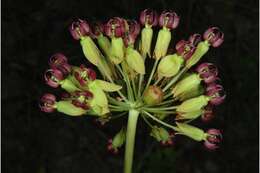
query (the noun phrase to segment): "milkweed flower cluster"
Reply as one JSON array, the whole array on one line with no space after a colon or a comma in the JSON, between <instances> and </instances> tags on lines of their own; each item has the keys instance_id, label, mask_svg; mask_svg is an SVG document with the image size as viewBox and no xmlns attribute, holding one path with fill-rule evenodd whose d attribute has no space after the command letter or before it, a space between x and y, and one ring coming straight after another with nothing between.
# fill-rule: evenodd
<instances>
[{"instance_id":1,"label":"milkweed flower cluster","mask_svg":"<svg viewBox=\"0 0 260 173\"><path fill-rule=\"evenodd\" d=\"M45 112L52 112L56 110L70 116L93 116L99 122L103 124L109 122L115 118L125 116L128 112L128 122L127 127L123 124L121 129L113 138L109 139L107 149L114 153L118 153L120 147L126 143L125 162L125 172L131 172L134 140L136 125L139 115L150 128L150 136L165 146L173 145L175 135L183 135L198 141L204 141L204 145L211 150L217 149L222 139L221 131L213 128L205 131L191 124L192 120L200 118L204 123L214 119L213 108L223 102L225 98L223 87L219 84L218 69L214 64L208 62L199 64L198 63L211 47L215 48L221 45L224 39L224 35L218 27L209 27L202 36L196 33L185 39L179 40L175 46L175 53L169 53L170 44L174 39L174 30L179 26L180 18L174 11L164 11L160 14L150 9L146 9L140 13L139 21L115 17L105 22L96 22L90 23L85 20L79 19L73 22L69 28L72 38L79 41L85 58L97 68L90 68L83 64L76 66L69 64L68 58L61 53L54 54L49 61L50 68L44 73L44 79L49 86L55 88L61 87L65 92L58 101L55 95L48 93L44 94L40 100L40 109ZM145 62L148 58L154 62L151 70L147 70ZM96 75L98 70L100 75ZM159 29L159 33L155 33Z\"/></svg>"}]
</instances>

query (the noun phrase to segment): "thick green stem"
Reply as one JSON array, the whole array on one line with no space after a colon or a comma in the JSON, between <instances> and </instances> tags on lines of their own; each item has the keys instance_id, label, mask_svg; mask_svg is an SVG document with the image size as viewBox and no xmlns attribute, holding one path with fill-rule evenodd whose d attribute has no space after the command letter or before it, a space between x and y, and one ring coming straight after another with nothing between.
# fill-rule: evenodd
<instances>
[{"instance_id":1,"label":"thick green stem","mask_svg":"<svg viewBox=\"0 0 260 173\"><path fill-rule=\"evenodd\" d=\"M127 127L126 138L125 157L124 164L124 173L132 173L132 171L133 156L134 150L135 138L137 122L139 114L140 113L136 110L133 109L129 111L128 123Z\"/></svg>"}]
</instances>

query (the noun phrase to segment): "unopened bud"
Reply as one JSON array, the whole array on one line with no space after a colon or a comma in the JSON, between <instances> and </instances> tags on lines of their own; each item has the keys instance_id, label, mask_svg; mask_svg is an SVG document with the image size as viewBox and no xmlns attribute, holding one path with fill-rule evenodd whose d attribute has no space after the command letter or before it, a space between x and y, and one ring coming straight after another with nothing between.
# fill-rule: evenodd
<instances>
[{"instance_id":1,"label":"unopened bud","mask_svg":"<svg viewBox=\"0 0 260 173\"><path fill-rule=\"evenodd\" d=\"M145 91L144 96L144 102L149 105L154 105L160 103L163 99L163 93L161 89L162 88L160 88L156 86L149 86L149 88Z\"/></svg>"}]
</instances>

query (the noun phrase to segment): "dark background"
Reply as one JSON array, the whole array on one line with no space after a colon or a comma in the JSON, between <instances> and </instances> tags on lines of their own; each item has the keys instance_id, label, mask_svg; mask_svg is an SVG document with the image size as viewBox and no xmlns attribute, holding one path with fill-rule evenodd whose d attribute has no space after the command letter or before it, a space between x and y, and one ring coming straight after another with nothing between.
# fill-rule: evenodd
<instances>
[{"instance_id":1,"label":"dark background","mask_svg":"<svg viewBox=\"0 0 260 173\"><path fill-rule=\"evenodd\" d=\"M215 63L219 67L221 79L227 94L227 98L224 104L218 107L216 119L211 124L200 126L204 128L213 126L224 130L224 140L220 149L215 152L207 152L202 145L184 137L177 137L175 146L171 148L162 148L149 137L145 128L139 122L135 155L135 169L139 172L156 173L161 172L192 173L220 173L247 172L254 173L258 172L258 53L259 39L258 28L258 0L192 0L186 1L174 0L122 0L108 1L95 0L91 1L85 0L70 1L66 0L48 0L26 1L4 0L2 4L2 124L2 171L8 173L68 173L97 172L122 172L123 151L117 156L111 156L106 151L106 142L119 128L120 122L116 121L100 130L89 117L72 118L58 113L48 114L40 112L37 105L39 97L46 92L58 92L46 86L42 78L43 71L47 68L48 57L57 52L62 52L69 57L69 61L77 65L81 62L86 62L81 51L79 44L72 39L68 31L68 27L72 20L79 17L91 20L106 20L111 17L118 16L137 19L141 10L148 7L155 9L159 12L164 9L171 9L181 16L180 26L174 31L174 43L182 38L187 39L191 33L202 33L210 26L217 25L225 32L225 40L223 45L217 49L212 48L204 59Z\"/></svg>"}]
</instances>

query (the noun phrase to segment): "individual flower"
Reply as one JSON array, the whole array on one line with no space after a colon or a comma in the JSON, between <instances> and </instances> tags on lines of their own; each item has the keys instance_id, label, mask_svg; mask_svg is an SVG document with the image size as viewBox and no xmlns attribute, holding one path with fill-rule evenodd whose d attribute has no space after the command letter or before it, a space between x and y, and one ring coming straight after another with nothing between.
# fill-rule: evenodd
<instances>
[{"instance_id":1,"label":"individual flower","mask_svg":"<svg viewBox=\"0 0 260 173\"><path fill-rule=\"evenodd\" d=\"M200 41L201 39L199 35L197 34L192 35L189 39L189 41L193 43L196 47L196 49L192 56L187 60L186 64L186 68L189 68L194 65L200 60L202 56L206 54L209 49L210 45L212 45L212 47L217 47L221 45L224 40L224 34L216 27L211 27L213 28L209 28L203 35L203 37L205 41Z\"/></svg>"},{"instance_id":2,"label":"individual flower","mask_svg":"<svg viewBox=\"0 0 260 173\"><path fill-rule=\"evenodd\" d=\"M124 50L124 46L123 37L125 34L127 28L127 22L125 19L117 17L114 17L108 21L106 25L105 30L106 35L110 37L111 39L111 43L109 57L111 62L115 64L120 64L124 59L124 54L125 54Z\"/></svg>"},{"instance_id":3,"label":"individual flower","mask_svg":"<svg viewBox=\"0 0 260 173\"><path fill-rule=\"evenodd\" d=\"M64 78L64 75L60 70L56 69L49 69L45 71L44 77L46 84L47 84L52 87L55 88L59 87L60 83Z\"/></svg>"},{"instance_id":4,"label":"individual flower","mask_svg":"<svg viewBox=\"0 0 260 173\"><path fill-rule=\"evenodd\" d=\"M75 40L78 40L83 38L81 37L88 36L91 34L91 29L87 21L80 19L78 19L72 23L69 29L72 36Z\"/></svg>"},{"instance_id":5,"label":"individual flower","mask_svg":"<svg viewBox=\"0 0 260 173\"><path fill-rule=\"evenodd\" d=\"M133 45L137 37L140 32L140 25L137 21L133 20L129 20L127 21L128 27L126 33L124 37L124 42L126 46L126 47L130 45Z\"/></svg>"},{"instance_id":6,"label":"individual flower","mask_svg":"<svg viewBox=\"0 0 260 173\"><path fill-rule=\"evenodd\" d=\"M57 54L52 55L49 60L49 64L51 68L56 68L61 65L63 64L67 64L68 62L67 58L64 54L60 53L55 53Z\"/></svg>"},{"instance_id":7,"label":"individual flower","mask_svg":"<svg viewBox=\"0 0 260 173\"><path fill-rule=\"evenodd\" d=\"M60 53L55 53L57 54L52 55L49 60L49 64L52 69L57 69L61 71L64 75L68 75L71 71L71 67L68 63L67 57L64 55Z\"/></svg>"},{"instance_id":8,"label":"individual flower","mask_svg":"<svg viewBox=\"0 0 260 173\"><path fill-rule=\"evenodd\" d=\"M45 94L41 97L39 106L41 110L41 111L49 113L53 112L55 109L56 98L53 94L47 93Z\"/></svg>"},{"instance_id":9,"label":"individual flower","mask_svg":"<svg viewBox=\"0 0 260 173\"><path fill-rule=\"evenodd\" d=\"M140 23L144 26L148 27L155 26L158 24L158 17L157 13L153 10L149 9L147 9L143 10L140 14L140 18L139 16Z\"/></svg>"},{"instance_id":10,"label":"individual flower","mask_svg":"<svg viewBox=\"0 0 260 173\"><path fill-rule=\"evenodd\" d=\"M176 47L177 55L183 57L184 60L186 60L190 58L193 54L196 48L193 44L194 43L192 43L188 41L183 40L179 41L176 45Z\"/></svg>"},{"instance_id":11,"label":"individual flower","mask_svg":"<svg viewBox=\"0 0 260 173\"><path fill-rule=\"evenodd\" d=\"M201 43L202 38L200 34L194 34L190 36L188 40L192 45L196 47L199 43L200 41Z\"/></svg>"},{"instance_id":12,"label":"individual flower","mask_svg":"<svg viewBox=\"0 0 260 173\"><path fill-rule=\"evenodd\" d=\"M88 110L90 108L89 103L90 99L94 98L93 97L93 95L90 91L84 90L86 91L77 91L71 94L73 98L72 100L72 104L83 109Z\"/></svg>"},{"instance_id":13,"label":"individual flower","mask_svg":"<svg viewBox=\"0 0 260 173\"><path fill-rule=\"evenodd\" d=\"M207 95L208 96L210 97L210 101L209 102L213 105L217 105L221 104L224 100L226 96L224 92L224 90L223 86L222 86L218 84L213 83L209 85L208 85L206 89Z\"/></svg>"},{"instance_id":14,"label":"individual flower","mask_svg":"<svg viewBox=\"0 0 260 173\"><path fill-rule=\"evenodd\" d=\"M56 101L56 97L52 94L47 93L42 96L40 100L40 104L39 106L41 110L41 111L48 112L53 112L54 110L58 110L56 111L63 113L67 115L74 116L78 116L82 115L86 113L86 110L77 107L73 105L69 99L67 100Z\"/></svg>"},{"instance_id":15,"label":"individual flower","mask_svg":"<svg viewBox=\"0 0 260 173\"><path fill-rule=\"evenodd\" d=\"M115 17L111 19L106 23L105 27L105 31L106 35L112 38L113 37L123 37L126 31L126 20L122 18L118 17Z\"/></svg>"},{"instance_id":16,"label":"individual flower","mask_svg":"<svg viewBox=\"0 0 260 173\"><path fill-rule=\"evenodd\" d=\"M174 29L178 26L179 22L179 18L180 19L178 15L175 12L171 11L164 11L164 13L163 11L159 17L159 25L162 27L166 27L168 29Z\"/></svg>"},{"instance_id":17,"label":"individual flower","mask_svg":"<svg viewBox=\"0 0 260 173\"><path fill-rule=\"evenodd\" d=\"M198 73L201 79L203 79L204 82L208 84L214 82L218 79L217 74L218 76L218 70L216 66L214 64L210 63L203 63L198 66L197 66L196 70Z\"/></svg>"},{"instance_id":18,"label":"individual flower","mask_svg":"<svg viewBox=\"0 0 260 173\"><path fill-rule=\"evenodd\" d=\"M80 84L81 86L85 86L88 81L90 80L92 81L96 79L96 75L95 71L90 68L87 68L83 65L81 65L79 69L74 72L74 76Z\"/></svg>"},{"instance_id":19,"label":"individual flower","mask_svg":"<svg viewBox=\"0 0 260 173\"><path fill-rule=\"evenodd\" d=\"M99 37L99 36L104 34L105 30L105 25L101 22L95 22L94 24L93 22L91 29L92 27L92 32L94 36L95 37Z\"/></svg>"},{"instance_id":20,"label":"individual flower","mask_svg":"<svg viewBox=\"0 0 260 173\"><path fill-rule=\"evenodd\" d=\"M150 58L151 56L151 46L153 34L153 31L152 26L156 26L158 22L158 17L156 12L152 10L148 9L146 9L142 11L139 18L140 22L144 27L141 32L141 37L140 50L143 57L145 58L147 54Z\"/></svg>"},{"instance_id":21,"label":"individual flower","mask_svg":"<svg viewBox=\"0 0 260 173\"><path fill-rule=\"evenodd\" d=\"M160 59L160 58L165 56L167 52L171 39L171 34L170 30L173 29L174 29L178 26L179 20L179 18L175 12L167 11L163 11L165 12L162 12L159 18L159 25L164 28L159 31L156 43L154 52L154 56L156 59Z\"/></svg>"},{"instance_id":22,"label":"individual flower","mask_svg":"<svg viewBox=\"0 0 260 173\"><path fill-rule=\"evenodd\" d=\"M220 147L219 146L219 145L223 138L221 133L220 130L216 129L210 129L205 133L207 134L206 139L204 142L205 147L209 149L210 150L214 150Z\"/></svg>"},{"instance_id":23,"label":"individual flower","mask_svg":"<svg viewBox=\"0 0 260 173\"><path fill-rule=\"evenodd\" d=\"M213 107L212 105L208 104L204 109L204 110L201 116L201 120L204 122L208 122L212 120L214 118Z\"/></svg>"},{"instance_id":24,"label":"individual flower","mask_svg":"<svg viewBox=\"0 0 260 173\"><path fill-rule=\"evenodd\" d=\"M217 27L212 27L210 28L206 31L204 32L203 36L204 40L207 40L212 47L217 47L221 45L223 43L224 39L224 33Z\"/></svg>"}]
</instances>

